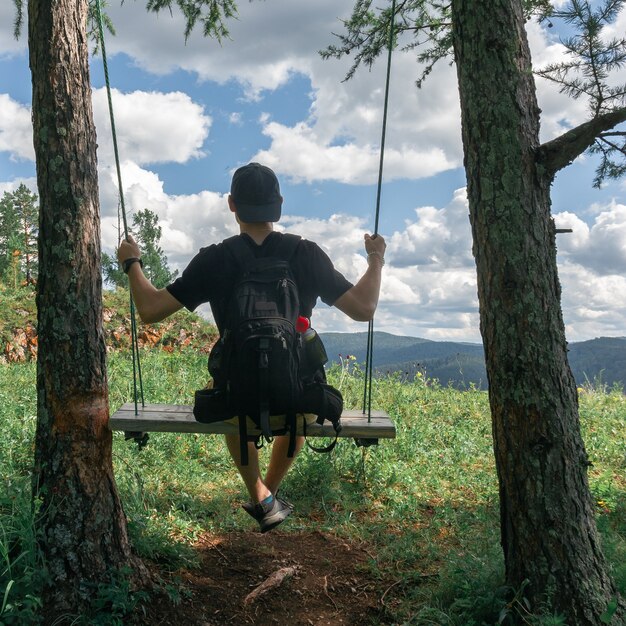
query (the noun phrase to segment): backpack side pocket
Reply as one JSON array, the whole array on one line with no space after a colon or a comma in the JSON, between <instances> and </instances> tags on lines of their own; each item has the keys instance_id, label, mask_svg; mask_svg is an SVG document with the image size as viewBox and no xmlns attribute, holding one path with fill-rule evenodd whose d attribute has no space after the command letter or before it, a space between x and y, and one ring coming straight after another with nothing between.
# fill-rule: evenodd
<instances>
[{"instance_id":1,"label":"backpack side pocket","mask_svg":"<svg viewBox=\"0 0 626 626\"><path fill-rule=\"evenodd\" d=\"M231 418L233 413L229 412L228 401L228 396L226 390L217 388L212 389L203 389L195 392L193 413L196 421L203 423L210 423L222 421Z\"/></svg>"}]
</instances>

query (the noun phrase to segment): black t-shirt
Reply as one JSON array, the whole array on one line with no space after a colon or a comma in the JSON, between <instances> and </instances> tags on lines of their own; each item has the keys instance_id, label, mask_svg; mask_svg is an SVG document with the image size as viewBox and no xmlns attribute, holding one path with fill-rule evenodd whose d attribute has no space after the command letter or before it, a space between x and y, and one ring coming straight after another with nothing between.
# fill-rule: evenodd
<instances>
[{"instance_id":1,"label":"black t-shirt","mask_svg":"<svg viewBox=\"0 0 626 626\"><path fill-rule=\"evenodd\" d=\"M236 282L239 273L235 261L222 243L203 248L191 261L180 277L167 287L168 292L192 312L200 304L210 302L215 315L217 305L225 299ZM335 269L328 255L314 242L302 238L290 262L291 269L298 288L300 301L300 315L310 318L318 297L329 306L353 286L342 274ZM249 246L257 258L271 255L283 234L276 232L271 232L259 246L246 234L239 235Z\"/></svg>"}]
</instances>

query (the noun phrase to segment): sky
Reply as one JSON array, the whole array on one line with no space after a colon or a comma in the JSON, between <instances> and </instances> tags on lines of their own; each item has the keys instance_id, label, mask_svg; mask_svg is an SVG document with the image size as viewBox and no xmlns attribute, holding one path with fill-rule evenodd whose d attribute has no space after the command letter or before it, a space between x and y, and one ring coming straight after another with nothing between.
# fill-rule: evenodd
<instances>
[{"instance_id":1,"label":"sky","mask_svg":"<svg viewBox=\"0 0 626 626\"><path fill-rule=\"evenodd\" d=\"M172 268L182 270L199 249L239 231L226 202L233 170L253 160L273 167L280 180L284 206L278 229L297 233L320 244L345 276L355 282L366 269L362 234L373 231L381 137L386 59L344 81L351 59L323 60L318 51L335 42L354 0L239 2L238 18L229 22L230 37L220 44L195 32L185 43L183 19L175 13L148 14L142 1L120 3L111 0L108 11L117 31L106 43L127 213L147 208L156 213L163 232L161 243ZM381 296L374 329L433 340L480 342L476 278L462 160L459 99L454 65L440 61L420 91L414 85L421 71L412 51L393 54L379 231L388 241ZM595 161L584 155L559 174L553 186L552 209L557 228L572 228L574 233L557 235L559 273L562 286L562 304L568 342L626 334L626 180L608 183L600 190L592 189ZM21 40L13 38L14 5L6 0L0 3L0 193L13 190L22 182L37 192L30 111L31 93L25 26ZM97 129L103 251L113 253L118 239L118 194L101 56L91 57L94 117ZM588 119L586 102L567 99L552 83L537 78L543 142ZM557 24L552 29L529 21L527 28L535 68L564 57ZM313 325L320 331L365 331L367 327L320 303L314 312ZM626 32L625 10L611 29L620 37ZM626 83L626 70L613 80Z\"/></svg>"}]
</instances>

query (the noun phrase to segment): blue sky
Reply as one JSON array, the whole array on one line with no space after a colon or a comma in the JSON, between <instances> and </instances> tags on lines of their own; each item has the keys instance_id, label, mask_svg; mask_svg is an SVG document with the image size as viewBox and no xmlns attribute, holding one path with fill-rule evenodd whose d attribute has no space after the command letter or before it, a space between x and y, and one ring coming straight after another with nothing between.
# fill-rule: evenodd
<instances>
[{"instance_id":1,"label":"blue sky","mask_svg":"<svg viewBox=\"0 0 626 626\"><path fill-rule=\"evenodd\" d=\"M254 159L269 164L278 173L285 201L281 226L320 243L350 280L356 280L365 268L361 236L373 226L384 88L384 61L343 84L348 62L322 61L316 52L328 45L351 8L352 0L320 0L314 3L269 0L239 3L239 19L230 24L231 38L221 46L194 33L186 45L179 17L146 15L142 2L111 4L109 10L118 34L106 40L128 211L149 208L157 213L164 232L162 244L172 265L181 270L199 248L237 232L225 200L233 168ZM475 279L462 160L458 98L454 68L442 62L419 92L413 84L420 71L412 54L394 54L380 231L389 243L376 329L439 340L480 341ZM592 189L594 163L582 157L559 175L553 189L553 212L558 227L574 227L574 234L559 236L559 265L568 340L626 335L626 187L624 182L611 183L600 191ZM13 5L5 1L0 8L0 194L24 182L36 190L30 122L30 80L25 38L17 42L12 38ZM117 239L117 195L101 59L92 59L93 104L98 134L103 248L111 253ZM587 119L585 102L567 100L553 85L537 81L543 141ZM528 33L536 66L561 58L557 32L529 22ZM321 330L365 330L333 309L318 306L313 323ZM615 32L626 32L626 16L620 15ZM614 80L624 83L624 72Z\"/></svg>"}]
</instances>

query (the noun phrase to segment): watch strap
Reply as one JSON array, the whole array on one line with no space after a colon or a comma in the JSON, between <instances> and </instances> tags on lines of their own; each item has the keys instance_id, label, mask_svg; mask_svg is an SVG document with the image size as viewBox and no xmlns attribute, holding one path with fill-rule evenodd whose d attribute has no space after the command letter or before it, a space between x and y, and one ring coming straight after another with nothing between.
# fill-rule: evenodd
<instances>
[{"instance_id":1,"label":"watch strap","mask_svg":"<svg viewBox=\"0 0 626 626\"><path fill-rule=\"evenodd\" d=\"M140 267L144 268L143 267L143 263L140 257L132 257L123 261L122 266L123 270L126 275L129 271L131 266L135 263L139 263Z\"/></svg>"}]
</instances>

